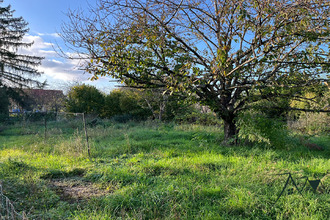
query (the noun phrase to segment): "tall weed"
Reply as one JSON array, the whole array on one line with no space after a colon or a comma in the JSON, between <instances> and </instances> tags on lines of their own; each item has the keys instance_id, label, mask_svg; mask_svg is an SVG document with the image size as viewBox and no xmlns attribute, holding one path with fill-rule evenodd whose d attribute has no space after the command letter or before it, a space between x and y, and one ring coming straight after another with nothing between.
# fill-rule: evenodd
<instances>
[{"instance_id":1,"label":"tall weed","mask_svg":"<svg viewBox=\"0 0 330 220\"><path fill-rule=\"evenodd\" d=\"M289 120L288 125L290 129L302 132L306 134L312 135L319 134L329 134L330 132L330 114L328 113L320 113L314 112L316 113L310 112L305 112L300 114L299 119L295 121L290 121Z\"/></svg>"}]
</instances>

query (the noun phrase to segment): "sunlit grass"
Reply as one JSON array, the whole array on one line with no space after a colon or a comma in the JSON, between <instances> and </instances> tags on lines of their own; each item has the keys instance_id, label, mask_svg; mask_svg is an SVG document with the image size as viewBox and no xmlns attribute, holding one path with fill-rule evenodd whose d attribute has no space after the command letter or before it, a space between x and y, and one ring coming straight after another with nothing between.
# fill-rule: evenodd
<instances>
[{"instance_id":1,"label":"sunlit grass","mask_svg":"<svg viewBox=\"0 0 330 220\"><path fill-rule=\"evenodd\" d=\"M324 177L330 168L330 137L315 137L310 140L324 147L325 151L311 151L299 144L295 137L281 150L260 146L222 146L223 134L220 128L195 125L182 125L151 123L142 124L132 123L95 127L88 130L92 156L88 159L84 133L73 128L69 131L48 133L47 141L43 139L42 129L33 134L16 135L20 128L5 131L6 135L0 136L0 178L3 182L5 192L12 200L19 211L29 211L30 218L53 219L90 219L92 215L94 219L250 219L326 219L330 216L329 209L329 177ZM81 181L91 183L103 190L105 195L74 202L63 199L58 191L50 186L52 179L66 180L77 178ZM309 188L304 189L302 197L295 189L290 196L287 190L278 202L274 204L284 185L287 177L276 175L290 171L300 187L305 182L297 177L306 176L311 179L321 178L325 188L315 193Z\"/></svg>"}]
</instances>

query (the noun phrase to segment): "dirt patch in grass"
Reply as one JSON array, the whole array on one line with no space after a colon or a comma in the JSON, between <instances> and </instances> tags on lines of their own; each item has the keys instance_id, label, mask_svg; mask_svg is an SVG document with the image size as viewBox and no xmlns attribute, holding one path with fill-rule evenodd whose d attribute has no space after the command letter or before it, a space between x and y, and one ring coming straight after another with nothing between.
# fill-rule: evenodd
<instances>
[{"instance_id":1,"label":"dirt patch in grass","mask_svg":"<svg viewBox=\"0 0 330 220\"><path fill-rule=\"evenodd\" d=\"M102 189L98 187L94 184L90 182L84 181L80 179L74 178L65 178L61 179L51 179L49 183L50 187L54 189L56 193L60 196L61 200L66 201L70 203L77 203L89 200L90 199L95 197L99 197L107 195L107 194L111 192L108 190Z\"/></svg>"}]
</instances>

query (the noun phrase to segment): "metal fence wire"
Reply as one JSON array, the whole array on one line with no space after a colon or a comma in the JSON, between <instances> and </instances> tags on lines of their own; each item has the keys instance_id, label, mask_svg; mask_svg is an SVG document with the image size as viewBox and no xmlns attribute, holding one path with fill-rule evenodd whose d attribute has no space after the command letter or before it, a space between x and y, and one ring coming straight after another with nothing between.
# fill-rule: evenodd
<instances>
[{"instance_id":1,"label":"metal fence wire","mask_svg":"<svg viewBox=\"0 0 330 220\"><path fill-rule=\"evenodd\" d=\"M24 211L23 210L22 214L18 213L15 209L14 206L7 196L4 195L2 190L2 186L0 182L0 220L20 220L20 219L24 220L28 220L28 219Z\"/></svg>"},{"instance_id":2,"label":"metal fence wire","mask_svg":"<svg viewBox=\"0 0 330 220\"><path fill-rule=\"evenodd\" d=\"M94 126L100 122L96 115L81 113L59 112L10 112L9 117L2 121L0 119L0 130L1 128L1 123L5 126L15 126L20 129L20 134L34 134L44 139L46 143L48 139L56 135L67 134L74 134L78 133L83 134L85 141L87 153L90 158L90 154L91 156L87 126Z\"/></svg>"}]
</instances>

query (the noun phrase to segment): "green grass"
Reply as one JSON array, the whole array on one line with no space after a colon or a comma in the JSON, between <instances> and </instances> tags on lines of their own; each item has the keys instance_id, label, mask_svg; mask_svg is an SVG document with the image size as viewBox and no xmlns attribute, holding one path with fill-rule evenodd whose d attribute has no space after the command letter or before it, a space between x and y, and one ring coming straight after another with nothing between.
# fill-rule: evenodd
<instances>
[{"instance_id":1,"label":"green grass","mask_svg":"<svg viewBox=\"0 0 330 220\"><path fill-rule=\"evenodd\" d=\"M92 158L87 157L83 133L76 130L73 125L69 130L65 126L50 128L45 142L42 126L27 132L27 128L13 127L0 132L0 178L4 188L4 192L13 202L18 211L25 211L31 219L326 219L330 218L329 176L323 177L330 171L330 136L313 137L309 140L324 147L325 151L312 151L300 145L297 137L290 137L288 143L280 150L262 146L222 146L223 138L222 130L218 128L193 125L160 124L151 122L146 123L110 124L89 129ZM307 187L300 195L295 189L292 195L286 191L276 204L274 204L285 183L287 176L275 175L290 171L300 187L305 182L297 177L306 176L311 179L322 178L323 188L316 192ZM81 192L82 196L78 199L73 196ZM72 189L71 195L65 190ZM81 187L79 192L73 191ZM290 183L289 188L294 188ZM93 191L87 189L98 189Z\"/></svg>"}]
</instances>

